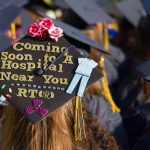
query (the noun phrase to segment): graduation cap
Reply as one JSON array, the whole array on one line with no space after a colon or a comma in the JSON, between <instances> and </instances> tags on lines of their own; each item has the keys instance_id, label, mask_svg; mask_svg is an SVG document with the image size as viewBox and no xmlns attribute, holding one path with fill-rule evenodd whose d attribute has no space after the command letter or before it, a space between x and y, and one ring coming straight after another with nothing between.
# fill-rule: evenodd
<instances>
[{"instance_id":1,"label":"graduation cap","mask_svg":"<svg viewBox=\"0 0 150 150\"><path fill-rule=\"evenodd\" d=\"M142 17L146 15L146 13L140 0L125 0L127 1L123 1L116 3L117 8L120 10L125 17L133 26L137 27L141 18Z\"/></svg>"},{"instance_id":2,"label":"graduation cap","mask_svg":"<svg viewBox=\"0 0 150 150\"><path fill-rule=\"evenodd\" d=\"M7 46L11 44L11 39L8 38L4 35L0 35L0 51L4 50L5 49L9 47Z\"/></svg>"},{"instance_id":3,"label":"graduation cap","mask_svg":"<svg viewBox=\"0 0 150 150\"><path fill-rule=\"evenodd\" d=\"M22 8L20 12L16 17L16 19L19 15L21 22L21 24L20 25L22 29L24 35L25 33L26 35L27 29L28 28L30 24L32 24L35 20L31 17L30 12L29 13L26 9Z\"/></svg>"},{"instance_id":4,"label":"graduation cap","mask_svg":"<svg viewBox=\"0 0 150 150\"><path fill-rule=\"evenodd\" d=\"M18 7L22 7L27 4L30 2L27 0L20 0L22 1L18 0L10 0L12 1L8 0L1 0L0 3L2 5L10 5L10 4L14 5Z\"/></svg>"},{"instance_id":5,"label":"graduation cap","mask_svg":"<svg viewBox=\"0 0 150 150\"><path fill-rule=\"evenodd\" d=\"M53 2L53 6L60 7L62 9L67 9L65 10L69 9L69 6L62 0L56 0Z\"/></svg>"},{"instance_id":6,"label":"graduation cap","mask_svg":"<svg viewBox=\"0 0 150 150\"><path fill-rule=\"evenodd\" d=\"M150 61L146 62L138 67L137 70L140 74L145 80L150 81Z\"/></svg>"},{"instance_id":7,"label":"graduation cap","mask_svg":"<svg viewBox=\"0 0 150 150\"><path fill-rule=\"evenodd\" d=\"M0 16L1 20L0 21L0 35L3 34L4 34L4 32L8 30L10 26L10 25L15 19L19 14L20 13L20 9L13 5L8 5L0 9ZM2 19L3 18L5 19Z\"/></svg>"},{"instance_id":8,"label":"graduation cap","mask_svg":"<svg viewBox=\"0 0 150 150\"><path fill-rule=\"evenodd\" d=\"M56 26L58 26L62 28L64 32L65 36L66 39L72 44L73 44L79 48L80 48L84 49L86 46L87 50L90 46L91 47L98 49L102 54L109 55L109 53L104 50L104 48L94 41L92 40L83 33L78 29L68 24L63 22L56 19L53 19L54 23L55 21ZM48 17L45 14L38 12L40 16L41 15L43 17Z\"/></svg>"},{"instance_id":9,"label":"graduation cap","mask_svg":"<svg viewBox=\"0 0 150 150\"><path fill-rule=\"evenodd\" d=\"M18 7L22 7L28 4L29 2L29 0L20 0L22 1L18 0L13 0L13 4L17 6Z\"/></svg>"},{"instance_id":10,"label":"graduation cap","mask_svg":"<svg viewBox=\"0 0 150 150\"><path fill-rule=\"evenodd\" d=\"M84 44L82 45L87 45L89 48L89 46L97 49L103 54L109 55L107 54L109 53L105 51L104 48L94 41L92 40L79 30L76 28L72 26L58 20L54 20L54 21L58 27L59 26L62 27L66 36L68 37L66 37L69 41L69 38L73 39L78 42L75 43L79 46L81 45L80 43Z\"/></svg>"},{"instance_id":11,"label":"graduation cap","mask_svg":"<svg viewBox=\"0 0 150 150\"><path fill-rule=\"evenodd\" d=\"M12 12L12 14L7 14L10 15L6 17L10 19L6 20L3 21L5 22L1 22L0 27L0 51L5 49L9 47L13 41L12 39L8 37L5 33L10 27L12 23L12 21L13 23L18 16L21 18L21 34L17 35L17 40L19 37L19 39L23 37L23 34L26 34L27 29L30 24L34 22L34 21L30 16L27 11L28 10L23 9L22 8L20 13L20 9L17 8L17 12L16 9L15 11L16 7L11 5L12 6L10 6L6 8L10 8ZM15 31L16 33L14 34L18 34L17 33L16 29L17 30L15 26ZM4 12L1 14L0 14L1 16Z\"/></svg>"},{"instance_id":12,"label":"graduation cap","mask_svg":"<svg viewBox=\"0 0 150 150\"><path fill-rule=\"evenodd\" d=\"M108 7L108 5L112 5L112 2L109 2L105 0L94 0L95 3L101 7L104 8Z\"/></svg>"},{"instance_id":13,"label":"graduation cap","mask_svg":"<svg viewBox=\"0 0 150 150\"><path fill-rule=\"evenodd\" d=\"M104 10L93 1L89 0L79 0L81 1L77 0L78 1L72 0L63 0L67 5L68 3L68 5L74 13L88 25L90 25L88 26L94 25L99 22L105 22L103 21L112 22L113 20L113 18L108 15ZM70 17L69 19L71 19ZM73 17L72 19L74 19Z\"/></svg>"},{"instance_id":14,"label":"graduation cap","mask_svg":"<svg viewBox=\"0 0 150 150\"><path fill-rule=\"evenodd\" d=\"M21 19L21 24L23 32L26 33L27 29L28 28L30 24L32 24L35 20L31 18L31 17L27 11L28 10L22 9L19 15L20 15Z\"/></svg>"},{"instance_id":15,"label":"graduation cap","mask_svg":"<svg viewBox=\"0 0 150 150\"><path fill-rule=\"evenodd\" d=\"M142 3L144 8L145 8L147 14L150 15L150 1L148 0L141 0Z\"/></svg>"},{"instance_id":16,"label":"graduation cap","mask_svg":"<svg viewBox=\"0 0 150 150\"><path fill-rule=\"evenodd\" d=\"M50 38L48 37L44 39L37 37L31 37L33 34L28 35L23 38L14 44L6 50L1 52L0 69L0 93L7 98L7 100L11 103L28 119L32 122L36 123L42 120L67 102L72 99L77 95L81 97L85 89L85 87L89 86L98 80L102 75L95 68L97 63L92 60L85 58L63 37L59 37L58 41L53 40L54 36L56 37L52 29L56 29L52 27L49 32ZM47 32L45 28L44 33L42 29L40 32L43 32L42 35ZM29 27L30 32L33 28L33 25ZM77 86L79 79L81 79L81 83ZM58 30L54 30L57 31L61 29L57 28ZM37 33L39 35L39 29Z\"/></svg>"}]
</instances>

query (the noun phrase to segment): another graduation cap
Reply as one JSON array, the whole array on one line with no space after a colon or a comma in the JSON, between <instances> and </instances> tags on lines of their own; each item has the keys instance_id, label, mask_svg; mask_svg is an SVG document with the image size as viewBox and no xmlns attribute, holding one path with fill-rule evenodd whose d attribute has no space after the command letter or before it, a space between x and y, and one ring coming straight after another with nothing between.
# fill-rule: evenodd
<instances>
[{"instance_id":1,"label":"another graduation cap","mask_svg":"<svg viewBox=\"0 0 150 150\"><path fill-rule=\"evenodd\" d=\"M12 29L13 28L10 28L12 24L18 16L19 18L20 16L21 24L21 29L19 26L19 28L17 27L16 29L16 25L14 23L15 29L15 34L17 35L16 37L17 39L23 37L23 34L26 34L27 29L30 24L34 22L34 21L30 16L27 11L28 10L22 9L21 10L16 7L11 5L12 6L7 7L7 9L10 8L11 13L7 13L7 18L10 18L7 20L1 21L0 28L0 51L5 49L9 47L11 44L13 40L7 35L6 36L6 32L8 35L8 29ZM6 14L6 8L5 6L4 10L0 10L3 12L1 13L0 14L1 15L3 15L5 11ZM18 30L20 28L22 32L23 31L20 35L20 33L17 34L17 28ZM10 30L11 34L13 32ZM15 10L16 9L18 10Z\"/></svg>"},{"instance_id":2,"label":"another graduation cap","mask_svg":"<svg viewBox=\"0 0 150 150\"><path fill-rule=\"evenodd\" d=\"M66 36L68 37L66 37L69 41L69 38L74 39L74 41L78 41L76 43L80 48L80 45L84 44L83 45L82 47L84 47L86 44L89 48L89 46L97 49L102 53L108 55L108 52L105 51L104 48L94 41L92 40L79 30L76 28L65 23L58 20L54 20L54 21L58 27L59 26L62 27Z\"/></svg>"},{"instance_id":3,"label":"another graduation cap","mask_svg":"<svg viewBox=\"0 0 150 150\"><path fill-rule=\"evenodd\" d=\"M56 26L58 26L62 28L64 32L65 36L66 39L72 44L73 44L79 48L83 48L83 50L86 46L87 49L90 47L96 48L97 49L103 54L109 55L109 53L104 50L104 48L94 41L92 40L79 30L76 28L68 24L58 20L54 19L52 20L55 22ZM48 17L45 14L38 12L42 17Z\"/></svg>"},{"instance_id":4,"label":"another graduation cap","mask_svg":"<svg viewBox=\"0 0 150 150\"><path fill-rule=\"evenodd\" d=\"M54 6L59 7L62 9L67 9L65 10L69 9L69 6L62 0L55 0L53 3Z\"/></svg>"},{"instance_id":5,"label":"another graduation cap","mask_svg":"<svg viewBox=\"0 0 150 150\"><path fill-rule=\"evenodd\" d=\"M30 12L23 8L22 8L20 12L16 17L16 18L19 17L20 21L19 27L20 26L24 34L26 34L27 30L27 29L31 23L33 23L35 20L31 17Z\"/></svg>"},{"instance_id":6,"label":"another graduation cap","mask_svg":"<svg viewBox=\"0 0 150 150\"><path fill-rule=\"evenodd\" d=\"M141 18L142 17L146 15L146 13L140 0L125 0L127 1L118 2L116 5L117 7L122 13L126 18L133 26L137 27Z\"/></svg>"},{"instance_id":7,"label":"another graduation cap","mask_svg":"<svg viewBox=\"0 0 150 150\"><path fill-rule=\"evenodd\" d=\"M116 8L115 3L115 1L103 0L94 0L95 3L107 12L113 16L118 17L120 17L120 11Z\"/></svg>"},{"instance_id":8,"label":"another graduation cap","mask_svg":"<svg viewBox=\"0 0 150 150\"><path fill-rule=\"evenodd\" d=\"M5 50L7 47L8 49L8 47L11 43L11 39L8 38L4 35L0 35L0 51Z\"/></svg>"},{"instance_id":9,"label":"another graduation cap","mask_svg":"<svg viewBox=\"0 0 150 150\"><path fill-rule=\"evenodd\" d=\"M105 22L103 21L112 22L113 20L113 18L108 15L104 10L93 1L89 0L64 0L65 3L68 4L68 5L75 14L81 19L89 26L94 25L99 22ZM73 16L72 20L72 22L74 18L75 19ZM69 19L71 19L70 17ZM74 23L76 23L75 21ZM79 21L78 23L80 23Z\"/></svg>"},{"instance_id":10,"label":"another graduation cap","mask_svg":"<svg viewBox=\"0 0 150 150\"><path fill-rule=\"evenodd\" d=\"M112 5L114 3L110 2L106 1L108 0L94 0L96 4L103 8L109 7L108 6L108 5Z\"/></svg>"},{"instance_id":11,"label":"another graduation cap","mask_svg":"<svg viewBox=\"0 0 150 150\"><path fill-rule=\"evenodd\" d=\"M8 0L1 0L0 3L2 5L10 5L10 4L14 5L18 7L22 7L27 4L30 2L27 0L20 0L22 1L18 0L10 0L12 1Z\"/></svg>"},{"instance_id":12,"label":"another graduation cap","mask_svg":"<svg viewBox=\"0 0 150 150\"><path fill-rule=\"evenodd\" d=\"M95 69L96 65L96 62L83 57L67 40L62 37L62 33L58 36L59 32L57 31L63 31L59 28L51 28L49 31L49 37L45 36L47 33L47 27L44 31L39 28L39 30L35 30L35 24L32 24L29 29L30 36L28 35L23 38L19 41L14 44L6 50L1 52L0 71L0 91L7 99L11 103L27 118L32 122L36 123L42 120L77 95L81 96L84 91L83 87L87 87L96 81L101 77L100 73ZM79 84L79 88L75 85L80 78L82 82ZM59 37L58 41L56 41L56 34L58 38ZM78 74L79 71L82 74ZM41 38L39 36L42 34ZM75 82L74 84L71 82Z\"/></svg>"},{"instance_id":13,"label":"another graduation cap","mask_svg":"<svg viewBox=\"0 0 150 150\"><path fill-rule=\"evenodd\" d=\"M19 15L20 15L21 19L21 26L24 33L26 33L27 29L28 28L30 24L34 22L34 19L32 19L28 11L24 9L22 9Z\"/></svg>"},{"instance_id":14,"label":"another graduation cap","mask_svg":"<svg viewBox=\"0 0 150 150\"><path fill-rule=\"evenodd\" d=\"M22 1L18 0L13 0L13 4L18 7L22 7L28 4L29 2L29 0L20 0Z\"/></svg>"},{"instance_id":15,"label":"another graduation cap","mask_svg":"<svg viewBox=\"0 0 150 150\"><path fill-rule=\"evenodd\" d=\"M145 80L150 81L150 61L146 62L137 68L137 70L140 74Z\"/></svg>"},{"instance_id":16,"label":"another graduation cap","mask_svg":"<svg viewBox=\"0 0 150 150\"><path fill-rule=\"evenodd\" d=\"M146 13L149 15L150 15L150 1L148 0L141 0L142 3L144 8L145 8Z\"/></svg>"},{"instance_id":17,"label":"another graduation cap","mask_svg":"<svg viewBox=\"0 0 150 150\"><path fill-rule=\"evenodd\" d=\"M0 19L1 17L0 24L0 36L2 33L3 35L5 31L6 32L9 28L11 24L19 14L20 13L20 9L13 5L8 5L0 9Z\"/></svg>"}]
</instances>

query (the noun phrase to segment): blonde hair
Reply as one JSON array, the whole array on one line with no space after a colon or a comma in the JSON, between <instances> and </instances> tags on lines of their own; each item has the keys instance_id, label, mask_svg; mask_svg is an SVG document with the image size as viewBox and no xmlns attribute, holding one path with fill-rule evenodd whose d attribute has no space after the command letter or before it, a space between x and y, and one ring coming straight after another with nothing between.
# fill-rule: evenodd
<instances>
[{"instance_id":1,"label":"blonde hair","mask_svg":"<svg viewBox=\"0 0 150 150\"><path fill-rule=\"evenodd\" d=\"M2 123L3 127L2 132L1 145L1 150L57 150L72 150L77 147L81 147L87 150L96 150L94 149L101 150L103 149L108 150L118 150L117 144L112 136L99 124L97 120L94 119L92 115L87 108L83 107L86 126L87 139L78 142L74 141L73 131L74 121L74 108L73 101L70 101L63 106L58 109L52 114L41 122L34 125L23 117L16 108L11 105L12 104L8 105L3 114Z\"/></svg>"},{"instance_id":2,"label":"blonde hair","mask_svg":"<svg viewBox=\"0 0 150 150\"><path fill-rule=\"evenodd\" d=\"M35 124L33 124L27 120L20 114L16 108L11 105L7 106L4 112L4 117L2 122L3 126L1 144L1 150L21 150L19 149L26 150L72 150L73 148L73 129L70 127L73 127L73 105L71 101L70 101L56 111L48 117L39 123Z\"/></svg>"}]
</instances>

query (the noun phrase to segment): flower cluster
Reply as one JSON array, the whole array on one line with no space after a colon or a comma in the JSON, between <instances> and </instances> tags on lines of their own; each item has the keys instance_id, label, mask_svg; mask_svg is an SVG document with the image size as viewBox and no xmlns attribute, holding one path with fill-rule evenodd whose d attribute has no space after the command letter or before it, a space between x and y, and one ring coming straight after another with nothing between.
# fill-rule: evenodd
<instances>
[{"instance_id":1,"label":"flower cluster","mask_svg":"<svg viewBox=\"0 0 150 150\"><path fill-rule=\"evenodd\" d=\"M37 25L37 23L35 23L31 24L28 29L28 35L32 37L36 37L42 39L47 39L49 36L52 40L53 39L57 41L59 40L57 39L63 36L63 30L61 28L57 27L54 26L54 22L49 18L43 18L39 20Z\"/></svg>"}]
</instances>

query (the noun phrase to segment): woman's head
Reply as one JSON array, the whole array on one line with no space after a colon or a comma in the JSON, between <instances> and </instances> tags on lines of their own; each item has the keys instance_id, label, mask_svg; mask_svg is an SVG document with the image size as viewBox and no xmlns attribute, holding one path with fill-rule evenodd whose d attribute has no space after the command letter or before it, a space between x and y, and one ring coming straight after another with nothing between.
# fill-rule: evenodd
<instances>
[{"instance_id":1,"label":"woman's head","mask_svg":"<svg viewBox=\"0 0 150 150\"><path fill-rule=\"evenodd\" d=\"M86 129L87 138L84 140L76 142L74 139L73 131L74 123L74 101L70 101L58 109L52 114L41 122L34 125L23 117L21 113L19 113L17 109L10 104L4 111L2 121L3 128L2 131L1 146L1 150L21 150L19 149L26 150L72 150L76 147L81 147L87 150L96 150L94 149L101 150L103 149L108 150L116 150L118 149L114 139L103 127L99 124L97 119L93 117L89 110L89 108L84 105L83 110L85 119Z\"/></svg>"},{"instance_id":2,"label":"woman's head","mask_svg":"<svg viewBox=\"0 0 150 150\"><path fill-rule=\"evenodd\" d=\"M19 113L17 109L10 104L5 110L4 113L2 120L3 125L1 145L1 150L16 150L22 148L20 149L31 150L61 150L71 150L73 145L73 116L74 114L72 101L70 101L60 108L55 111L55 112L45 119L39 123L35 124L33 124L27 120Z\"/></svg>"}]
</instances>

